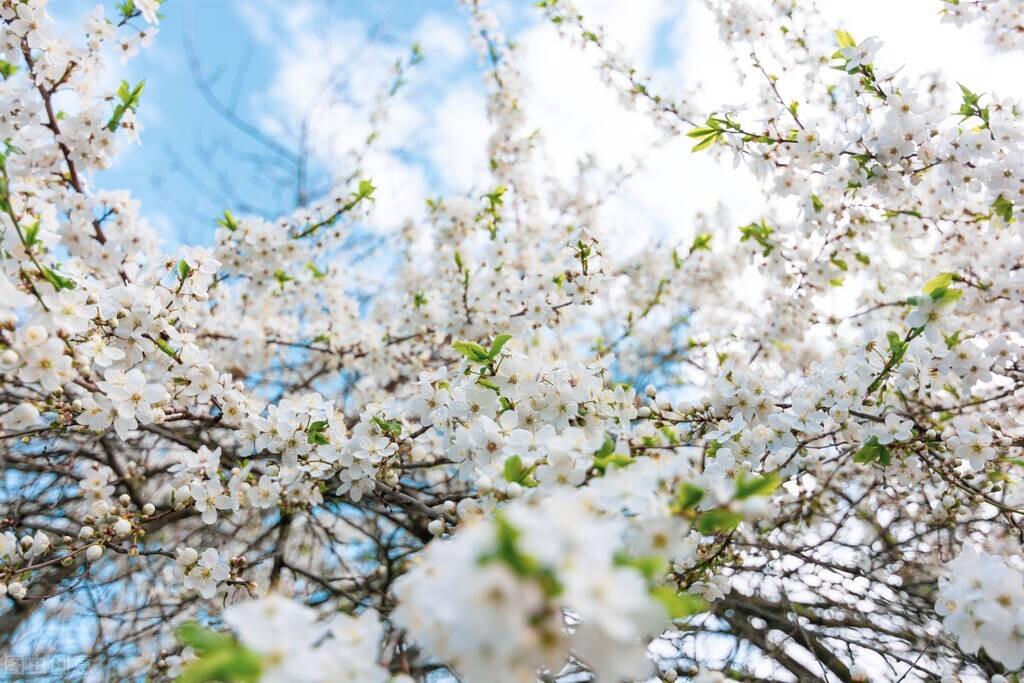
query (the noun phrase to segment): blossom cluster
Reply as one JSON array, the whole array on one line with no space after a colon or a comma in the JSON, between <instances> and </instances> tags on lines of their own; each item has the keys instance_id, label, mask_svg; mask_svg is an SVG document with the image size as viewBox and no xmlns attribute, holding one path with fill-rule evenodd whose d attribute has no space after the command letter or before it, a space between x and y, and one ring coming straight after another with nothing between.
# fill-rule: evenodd
<instances>
[{"instance_id":1,"label":"blossom cluster","mask_svg":"<svg viewBox=\"0 0 1024 683\"><path fill-rule=\"evenodd\" d=\"M140 0L88 15L76 40L60 36L43 0L0 0L4 78L0 84L0 361L4 517L0 522L0 594L14 607L0 615L15 633L43 601L67 623L81 624L79 588L102 584L112 604L94 610L96 636L120 674L176 671L196 658L174 634L184 622L222 618L242 643L239 666L255 666L266 680L388 681L389 669L424 679L440 667L472 681L531 681L540 674L640 680L657 669L664 680L762 677L766 662L803 680L811 657L838 679L887 670L904 676L1021 666L1021 572L1006 559L1020 551L1023 374L1024 124L1017 101L931 76L914 80L886 63L885 43L826 25L813 7L784 2L707 0L737 67L758 89L748 106L730 106L657 93L601 29L563 0L538 3L563 36L600 55L600 74L667 139L688 138L694 151L740 167L762 186L763 201L695 219L693 235L622 258L615 248L624 229L605 225L587 163L573 188L546 177L544 138L528 126L529 86L518 71L516 46L482 0L466 0L472 39L486 65L491 163L483 194L432 199L426 219L386 237L387 254L350 248L374 217L375 185L356 168L318 198L276 219L223 213L209 246L164 247L129 193L92 187L122 141L138 139L143 84L102 85L111 53L126 59L155 38L161 2ZM947 18L994 20L996 40L1018 22L1014 2L949 3ZM749 662L716 660L703 636L751 644ZM942 573L934 611L901 584L924 585ZM946 572L935 548L965 547ZM779 644L761 634L793 631L802 633ZM932 633L936 613L954 639ZM999 555L972 550L982 540Z\"/></svg>"},{"instance_id":2,"label":"blossom cluster","mask_svg":"<svg viewBox=\"0 0 1024 683\"><path fill-rule=\"evenodd\" d=\"M395 592L401 604L393 617L409 634L471 681L533 681L538 671L558 674L571 653L583 659L602 681L644 677L650 669L642 638L656 633L669 616L653 596L643 573L620 559L625 525L621 519L596 518L576 495L555 494L534 504L518 503L503 509L499 518L460 531L452 541L431 544L416 567L402 578ZM567 613L572 626L566 629L563 613Z\"/></svg>"},{"instance_id":3,"label":"blossom cluster","mask_svg":"<svg viewBox=\"0 0 1024 683\"><path fill-rule=\"evenodd\" d=\"M1012 0L942 0L943 21L952 23L958 26L976 22L981 23L990 44L997 49L1004 51L1017 50L1024 46L1024 8Z\"/></svg>"},{"instance_id":4,"label":"blossom cluster","mask_svg":"<svg viewBox=\"0 0 1024 683\"><path fill-rule=\"evenodd\" d=\"M1008 563L1003 557L979 551L971 545L965 545L958 556L948 566L948 573L939 579L939 588L936 600L936 609L942 617L945 628L958 639L961 647L973 653L984 647L986 653L995 658L1012 670L1019 669L1024 662L1024 572Z\"/></svg>"},{"instance_id":5,"label":"blossom cluster","mask_svg":"<svg viewBox=\"0 0 1024 683\"><path fill-rule=\"evenodd\" d=\"M315 610L274 592L257 600L237 603L224 610L223 619L237 634L242 644L259 655L263 664L260 680L264 682L307 681L335 681L351 683L383 683L393 680L386 669L375 663L383 629L376 613L368 610L357 616L340 614L325 622L320 620Z\"/></svg>"}]
</instances>

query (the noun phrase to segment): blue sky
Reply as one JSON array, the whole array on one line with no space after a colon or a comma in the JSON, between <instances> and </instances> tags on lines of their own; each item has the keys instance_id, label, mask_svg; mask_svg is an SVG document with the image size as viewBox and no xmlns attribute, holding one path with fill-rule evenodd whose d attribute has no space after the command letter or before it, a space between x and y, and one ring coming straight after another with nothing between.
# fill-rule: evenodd
<instances>
[{"instance_id":1,"label":"blue sky","mask_svg":"<svg viewBox=\"0 0 1024 683\"><path fill-rule=\"evenodd\" d=\"M143 204L143 212L170 242L208 243L216 217L225 209L270 215L293 208L296 200L295 160L270 150L230 124L206 101L196 82L187 45L191 46L214 95L236 115L287 150L298 150L301 114L310 108L310 98L338 73L349 72L352 82L341 88L307 141L314 167L322 170L342 163L342 152L359 139L373 97L387 80L387 66L416 42L421 42L427 60L413 71L384 131L382 153L367 165L379 173L381 221L386 230L397 226L401 217L415 214L425 197L480 189L487 185L485 144L488 128L479 60L468 42L466 15L455 0L298 0L288 3L265 0L166 0L156 42L112 75L112 80L147 81L139 116L143 126L141 146L122 145L113 167L94 179L99 187L129 189ZM641 53L637 61L669 63L680 52L671 46L673 23L662 18L682 15L660 0L639 0L628 30ZM528 1L512 0L493 3L507 30L528 42L527 33L542 32L542 50L532 50L531 69L565 66L577 57L567 45L564 53L544 54L559 39ZM571 127L555 131L563 167L569 170L604 126L600 118L576 130ZM79 19L95 6L95 0L67 0L52 7L62 22ZM311 172L310 191L322 188L326 177ZM550 84L537 100L547 107L554 99ZM562 105L573 106L580 94L569 88ZM614 93L600 92L601 104L614 106ZM565 107L547 112L548 118L565 119ZM620 148L608 164L628 161ZM592 72L590 87L600 86Z\"/></svg>"},{"instance_id":2,"label":"blue sky","mask_svg":"<svg viewBox=\"0 0 1024 683\"><path fill-rule=\"evenodd\" d=\"M295 200L294 188L283 186L287 176L282 155L274 154L226 121L203 96L193 72L188 43L210 86L210 91L239 118L260 130L262 120L275 113L266 95L281 65L281 56L256 29L257 4L222 0L167 0L157 40L124 68L122 76L133 83L145 77L146 88L140 117L144 125L141 147L123 146L115 166L96 180L105 188L130 188L134 196L142 201L148 215L177 240L192 242L209 240L214 218L225 208L258 211L269 214L291 209ZM325 0L313 4L323 24L350 19L364 24L383 43L401 51L414 42L416 25L426 14L450 14L453 20L461 19L457 8L444 0L351 2ZM90 0L75 0L60 11L79 17L94 5ZM274 136L283 148L297 150L297 138L294 130ZM282 32L282 37L295 38L293 33Z\"/></svg>"},{"instance_id":3,"label":"blue sky","mask_svg":"<svg viewBox=\"0 0 1024 683\"><path fill-rule=\"evenodd\" d=\"M185 46L189 40L215 95L241 118L288 150L296 150L303 121L307 121L307 149L315 169L345 172L346 152L359 145L374 98L388 78L388 66L417 40L427 60L410 74L409 84L393 105L378 148L366 161L367 174L379 188L374 227L384 233L398 228L406 218L419 218L426 197L489 190L486 161L487 120L478 59L468 42L465 12L453 0L166 0L156 42L111 78L147 82L139 115L144 127L141 146L123 145L113 168L94 179L100 187L129 189L143 204L143 214L173 243L208 243L217 217L225 208L271 215L294 208L297 193L295 162L253 141L218 115L198 90ZM544 22L530 0L492 0L492 5L520 47L521 67L532 93L525 105L531 122L543 132L547 174L570 182L580 158L592 153L603 169L643 161L643 167L602 210L605 223L630 235L627 247L640 248L644 240L672 236L685 241L696 211L715 213L725 201L732 221L756 219L759 188L743 173L713 165L707 155L691 155L686 140L661 145L651 125L624 109L595 73L593 56L568 45ZM690 0L576 0L590 22L604 25L632 63L654 76L669 95L697 88L706 107L742 100L727 52L701 3ZM1017 80L1003 77L1024 70L1024 60L1017 56L994 57L974 33L939 25L937 0L864 0L858 3L825 3L836 23L861 36L875 35L885 41L884 58L909 65L908 74L939 67L982 92ZM62 21L83 16L98 0L63 0L52 5ZM308 187L314 195L328 176L311 172ZM110 14L114 0L103 0Z\"/></svg>"}]
</instances>

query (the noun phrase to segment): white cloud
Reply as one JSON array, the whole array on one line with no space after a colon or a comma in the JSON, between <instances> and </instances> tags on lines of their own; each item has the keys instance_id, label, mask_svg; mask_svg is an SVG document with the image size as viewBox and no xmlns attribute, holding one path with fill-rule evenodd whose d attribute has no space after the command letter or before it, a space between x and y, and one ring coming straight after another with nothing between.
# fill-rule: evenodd
<instances>
[{"instance_id":1,"label":"white cloud","mask_svg":"<svg viewBox=\"0 0 1024 683\"><path fill-rule=\"evenodd\" d=\"M662 143L655 128L642 117L627 110L597 75L594 52L571 47L535 12L515 3L495 3L496 10L515 27L523 74L531 89L525 105L531 124L542 130L547 174L567 183L575 176L578 160L591 152L605 170L642 160L642 167L601 212L606 226L629 237L625 248L641 248L641 239L671 236L686 240L696 211L712 214L724 203L732 214L723 220L754 220L764 196L749 174L713 160L710 154L691 154L688 139ZM469 42L461 18L426 12L411 31L407 42L421 41L427 60L409 75L408 93L396 100L368 169L380 190L377 219L386 229L397 227L403 218L421 213L423 200L439 192L468 191L486 185L486 140L489 134L482 83L465 73ZM264 1L241 5L254 34L278 53L278 70L262 100L265 127L282 134L296 125L296 112L315 110L311 128L318 158L329 165L366 138L368 112L393 60L405 53L405 46L370 42L368 28L360 19L336 19L324 25L322 5L300 1L285 5ZM579 5L588 23L604 26L627 58L643 72L655 74L658 87L672 96L696 88L706 109L747 98L753 83L740 84L733 71L730 47L719 42L717 27L702 3L691 0L683 5L667 0L580 0ZM975 33L940 24L933 3L866 0L858 3L823 3L831 21L861 37L875 34L887 42L881 57L889 63L908 64L908 75L940 68L978 90L986 90L998 76L1021 71L1024 56L992 55ZM345 68L349 81L337 82L338 69Z\"/></svg>"},{"instance_id":2,"label":"white cloud","mask_svg":"<svg viewBox=\"0 0 1024 683\"><path fill-rule=\"evenodd\" d=\"M426 59L433 60L440 58L450 63L461 61L469 54L469 47L466 38L465 26L434 14L427 14L420 22L412 34L422 47Z\"/></svg>"},{"instance_id":3,"label":"white cloud","mask_svg":"<svg viewBox=\"0 0 1024 683\"><path fill-rule=\"evenodd\" d=\"M491 130L486 114L486 101L478 82L464 82L453 87L436 109L432 125L424 134L428 157L441 183L448 189L458 192L480 187L488 172L487 143Z\"/></svg>"}]
</instances>

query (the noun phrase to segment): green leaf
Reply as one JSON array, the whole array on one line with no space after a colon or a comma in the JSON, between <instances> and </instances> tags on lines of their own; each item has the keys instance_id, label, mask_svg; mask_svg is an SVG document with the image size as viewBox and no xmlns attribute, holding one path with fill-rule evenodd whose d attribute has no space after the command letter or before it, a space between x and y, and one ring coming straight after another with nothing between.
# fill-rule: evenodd
<instances>
[{"instance_id":1,"label":"green leaf","mask_svg":"<svg viewBox=\"0 0 1024 683\"><path fill-rule=\"evenodd\" d=\"M751 497L768 495L780 486L782 482L778 473L771 473L766 475L750 477L741 471L736 482L736 487L735 498L738 500L744 500Z\"/></svg>"},{"instance_id":2,"label":"green leaf","mask_svg":"<svg viewBox=\"0 0 1024 683\"><path fill-rule=\"evenodd\" d=\"M745 226L740 226L740 230L742 235L740 242L744 242L752 240L758 243L763 248L762 255L767 256L771 253L775 246L771 241L771 236L774 232L773 228L763 220L759 223L752 223Z\"/></svg>"},{"instance_id":3,"label":"green leaf","mask_svg":"<svg viewBox=\"0 0 1024 683\"><path fill-rule=\"evenodd\" d=\"M710 244L713 237L711 233L705 232L697 235L694 239L690 246L689 253L692 254L696 251L703 250L711 250Z\"/></svg>"},{"instance_id":4,"label":"green leaf","mask_svg":"<svg viewBox=\"0 0 1024 683\"><path fill-rule=\"evenodd\" d=\"M705 137L709 135L717 134L719 131L713 128L698 127L691 130L686 133L687 137L696 138L701 138Z\"/></svg>"},{"instance_id":5,"label":"green leaf","mask_svg":"<svg viewBox=\"0 0 1024 683\"><path fill-rule=\"evenodd\" d=\"M856 47L857 43L856 41L850 33L842 29L835 29L834 34L839 48Z\"/></svg>"},{"instance_id":6,"label":"green leaf","mask_svg":"<svg viewBox=\"0 0 1024 683\"><path fill-rule=\"evenodd\" d=\"M204 627L195 622L188 622L181 625L176 632L177 637L183 642L201 653L219 650L231 647L236 641L228 634L220 633Z\"/></svg>"},{"instance_id":7,"label":"green leaf","mask_svg":"<svg viewBox=\"0 0 1024 683\"><path fill-rule=\"evenodd\" d=\"M711 146L719 139L721 133L720 131L716 131L704 138L702 140L692 147L692 152L697 152L705 150Z\"/></svg>"},{"instance_id":8,"label":"green leaf","mask_svg":"<svg viewBox=\"0 0 1024 683\"><path fill-rule=\"evenodd\" d=\"M512 455L506 459L503 468L503 476L506 481L510 483L517 483L528 488L533 488L538 486L538 482L532 477L531 473L533 468L524 468L521 457L517 455Z\"/></svg>"},{"instance_id":9,"label":"green leaf","mask_svg":"<svg viewBox=\"0 0 1024 683\"><path fill-rule=\"evenodd\" d=\"M371 181L367 179L359 180L357 195L359 199L371 198L376 188Z\"/></svg>"},{"instance_id":10,"label":"green leaf","mask_svg":"<svg viewBox=\"0 0 1024 683\"><path fill-rule=\"evenodd\" d=\"M43 276L54 288L59 290L66 289L74 289L76 286L73 281L61 275L54 270L50 268L43 266L41 270Z\"/></svg>"},{"instance_id":11,"label":"green leaf","mask_svg":"<svg viewBox=\"0 0 1024 683\"><path fill-rule=\"evenodd\" d=\"M401 423L397 421L389 421L373 415L371 418L371 423L375 425L385 434L395 437L399 436L403 430Z\"/></svg>"},{"instance_id":12,"label":"green leaf","mask_svg":"<svg viewBox=\"0 0 1024 683\"><path fill-rule=\"evenodd\" d=\"M5 81L15 74L18 70L17 66L5 60L0 60L0 77L1 75Z\"/></svg>"},{"instance_id":13,"label":"green leaf","mask_svg":"<svg viewBox=\"0 0 1024 683\"><path fill-rule=\"evenodd\" d=\"M155 338L154 341L159 349L166 355L175 360L178 360L177 352L165 339L159 338Z\"/></svg>"},{"instance_id":14,"label":"green leaf","mask_svg":"<svg viewBox=\"0 0 1024 683\"><path fill-rule=\"evenodd\" d=\"M140 103L140 97L145 85L144 79L133 88L126 81L122 81L116 93L120 102L115 108L113 114L106 127L112 132L116 132L122 118L126 111L130 110L135 111Z\"/></svg>"},{"instance_id":15,"label":"green leaf","mask_svg":"<svg viewBox=\"0 0 1024 683\"><path fill-rule=\"evenodd\" d=\"M507 342L512 339L512 335L504 334L496 336L491 345L490 349L487 353L488 359L495 360Z\"/></svg>"},{"instance_id":16,"label":"green leaf","mask_svg":"<svg viewBox=\"0 0 1024 683\"><path fill-rule=\"evenodd\" d=\"M679 511L685 511L694 509L703 499L706 493L703 488L689 482L684 482L680 487L674 503L673 508Z\"/></svg>"},{"instance_id":17,"label":"green leaf","mask_svg":"<svg viewBox=\"0 0 1024 683\"><path fill-rule=\"evenodd\" d=\"M522 461L520 456L516 455L512 455L505 460L503 471L504 479L508 482L518 482L523 473Z\"/></svg>"},{"instance_id":18,"label":"green leaf","mask_svg":"<svg viewBox=\"0 0 1024 683\"><path fill-rule=\"evenodd\" d=\"M280 269L274 272L273 276L282 290L283 290L286 283L295 279L295 278L289 275L283 270Z\"/></svg>"},{"instance_id":19,"label":"green leaf","mask_svg":"<svg viewBox=\"0 0 1024 683\"><path fill-rule=\"evenodd\" d=\"M933 293L932 296L933 301L944 303L954 302L960 299L963 294L963 290L953 289L940 289Z\"/></svg>"},{"instance_id":20,"label":"green leaf","mask_svg":"<svg viewBox=\"0 0 1024 683\"><path fill-rule=\"evenodd\" d=\"M317 445L325 445L330 444L329 437L325 432L328 426L327 421L313 421L307 428L307 443Z\"/></svg>"},{"instance_id":21,"label":"green leaf","mask_svg":"<svg viewBox=\"0 0 1024 683\"><path fill-rule=\"evenodd\" d=\"M743 516L739 513L723 509L715 509L701 514L696 521L696 527L703 535L710 535L721 532L730 531L736 528L743 519Z\"/></svg>"},{"instance_id":22,"label":"green leaf","mask_svg":"<svg viewBox=\"0 0 1024 683\"><path fill-rule=\"evenodd\" d=\"M186 261L183 259L177 263L176 270L179 280L183 281L188 278L192 271L191 268Z\"/></svg>"},{"instance_id":23,"label":"green leaf","mask_svg":"<svg viewBox=\"0 0 1024 683\"><path fill-rule=\"evenodd\" d=\"M475 342L471 341L455 341L452 345L453 349L461 354L469 360L478 363L487 363L490 359L487 349Z\"/></svg>"},{"instance_id":24,"label":"green leaf","mask_svg":"<svg viewBox=\"0 0 1024 683\"><path fill-rule=\"evenodd\" d=\"M938 290L946 288L953 282L955 275L956 274L947 272L939 274L927 282L922 289L924 294L931 295Z\"/></svg>"},{"instance_id":25,"label":"green leaf","mask_svg":"<svg viewBox=\"0 0 1024 683\"><path fill-rule=\"evenodd\" d=\"M635 569L642 574L647 581L653 581L666 572L667 568L667 563L663 558L655 556L637 557L630 557L622 553L614 555L614 565L622 567L629 567Z\"/></svg>"},{"instance_id":26,"label":"green leaf","mask_svg":"<svg viewBox=\"0 0 1024 683\"><path fill-rule=\"evenodd\" d=\"M1014 206L1013 202L1009 200L1000 194L991 207L994 213L1000 217L1006 224L1010 223L1013 217L1013 212Z\"/></svg>"},{"instance_id":27,"label":"green leaf","mask_svg":"<svg viewBox=\"0 0 1024 683\"><path fill-rule=\"evenodd\" d=\"M860 464L867 464L877 461L886 466L891 464L891 454L886 446L879 443L877 437L873 436L868 439L854 455L854 462Z\"/></svg>"},{"instance_id":28,"label":"green leaf","mask_svg":"<svg viewBox=\"0 0 1024 683\"><path fill-rule=\"evenodd\" d=\"M222 219L218 219L217 224L232 232L238 229L239 225L229 209L225 209Z\"/></svg>"},{"instance_id":29,"label":"green leaf","mask_svg":"<svg viewBox=\"0 0 1024 683\"><path fill-rule=\"evenodd\" d=\"M259 681L262 670L262 661L258 654L239 645L232 649L226 649L206 654L186 665L177 679L177 683L205 683L211 681L228 681L236 683L255 683Z\"/></svg>"},{"instance_id":30,"label":"green leaf","mask_svg":"<svg viewBox=\"0 0 1024 683\"><path fill-rule=\"evenodd\" d=\"M519 531L509 523L500 512L494 515L496 530L495 547L493 551L483 554L479 559L480 564L486 564L493 561L499 561L507 565L513 572L522 577L536 580L546 595L553 598L562 592L562 587L553 571L549 568L540 565L537 559L521 551L518 546Z\"/></svg>"},{"instance_id":31,"label":"green leaf","mask_svg":"<svg viewBox=\"0 0 1024 683\"><path fill-rule=\"evenodd\" d=\"M675 588L668 586L656 586L650 589L651 596L663 606L671 619L680 619L692 616L707 611L708 605L706 601L698 596L687 593L680 593Z\"/></svg>"},{"instance_id":32,"label":"green leaf","mask_svg":"<svg viewBox=\"0 0 1024 683\"><path fill-rule=\"evenodd\" d=\"M36 218L36 220L24 230L24 245L27 249L33 246L38 242L38 236L41 225L41 218Z\"/></svg>"},{"instance_id":33,"label":"green leaf","mask_svg":"<svg viewBox=\"0 0 1024 683\"><path fill-rule=\"evenodd\" d=\"M594 461L594 467L602 473L606 472L609 467L613 467L622 468L631 465L635 462L631 456L624 454L616 453L612 453L604 456L595 456Z\"/></svg>"}]
</instances>

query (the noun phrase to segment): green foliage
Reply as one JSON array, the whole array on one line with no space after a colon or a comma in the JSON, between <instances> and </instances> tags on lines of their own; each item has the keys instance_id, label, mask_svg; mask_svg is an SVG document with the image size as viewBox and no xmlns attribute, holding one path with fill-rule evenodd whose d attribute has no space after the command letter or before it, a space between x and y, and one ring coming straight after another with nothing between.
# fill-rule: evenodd
<instances>
[{"instance_id":1,"label":"green foliage","mask_svg":"<svg viewBox=\"0 0 1024 683\"><path fill-rule=\"evenodd\" d=\"M386 420L377 416L371 417L371 423L378 427L382 433L394 437L398 437L401 433L403 428L400 422L396 421Z\"/></svg>"},{"instance_id":2,"label":"green foliage","mask_svg":"<svg viewBox=\"0 0 1024 683\"><path fill-rule=\"evenodd\" d=\"M876 461L880 463L884 466L891 464L891 454L886 446L879 443L877 437L871 436L854 455L854 462L861 464L868 464Z\"/></svg>"},{"instance_id":3,"label":"green foliage","mask_svg":"<svg viewBox=\"0 0 1024 683\"><path fill-rule=\"evenodd\" d=\"M1001 194L994 202L991 207L994 215L999 216L1003 221L1003 222L1008 224L1013 220L1014 203Z\"/></svg>"},{"instance_id":4,"label":"green foliage","mask_svg":"<svg viewBox=\"0 0 1024 683\"><path fill-rule=\"evenodd\" d=\"M255 683L259 680L262 668L262 662L258 654L246 648L231 636L210 630L190 621L177 629L177 636L183 643L192 647L199 655L198 659L188 664L177 679L178 683L204 683L208 681L224 681L236 683Z\"/></svg>"},{"instance_id":5,"label":"green foliage","mask_svg":"<svg viewBox=\"0 0 1024 683\"><path fill-rule=\"evenodd\" d=\"M457 341L452 343L452 348L472 362L481 363L485 363L489 361L486 349L478 343L471 341Z\"/></svg>"},{"instance_id":6,"label":"green foliage","mask_svg":"<svg viewBox=\"0 0 1024 683\"><path fill-rule=\"evenodd\" d=\"M280 269L274 272L273 276L282 291L283 291L285 286L287 282L294 280L295 279L284 271Z\"/></svg>"},{"instance_id":7,"label":"green foliage","mask_svg":"<svg viewBox=\"0 0 1024 683\"><path fill-rule=\"evenodd\" d=\"M950 285L957 280L957 276L953 273L942 273L927 282L922 289L923 293L929 296L934 302L950 303L959 299L962 295L962 291L950 288Z\"/></svg>"},{"instance_id":8,"label":"green foliage","mask_svg":"<svg viewBox=\"0 0 1024 683\"><path fill-rule=\"evenodd\" d=\"M238 229L239 225L229 209L225 209L222 219L218 219L217 224L232 232Z\"/></svg>"},{"instance_id":9,"label":"green foliage","mask_svg":"<svg viewBox=\"0 0 1024 683\"><path fill-rule=\"evenodd\" d=\"M664 574L667 568L667 562L662 558L656 556L636 557L630 557L620 553L614 557L614 562L616 566L629 567L634 569L641 573L648 582L652 582Z\"/></svg>"},{"instance_id":10,"label":"green foliage","mask_svg":"<svg viewBox=\"0 0 1024 683\"><path fill-rule=\"evenodd\" d=\"M110 131L115 133L125 113L129 110L136 111L141 99L141 95L145 85L144 79L132 88L127 81L122 81L116 93L119 102L116 106L111 118L106 127Z\"/></svg>"},{"instance_id":11,"label":"green foliage","mask_svg":"<svg viewBox=\"0 0 1024 683\"><path fill-rule=\"evenodd\" d=\"M533 478L532 473L534 468L524 468L521 457L517 455L513 455L506 459L503 468L503 476L506 481L510 483L517 483L528 488L533 488L539 485L537 481Z\"/></svg>"},{"instance_id":12,"label":"green foliage","mask_svg":"<svg viewBox=\"0 0 1024 683\"><path fill-rule=\"evenodd\" d=\"M712 116L707 119L706 126L693 129L687 133L687 136L697 140L697 142L692 149L693 152L698 152L708 148L719 140L719 138L727 132L727 129L722 127L725 121Z\"/></svg>"},{"instance_id":13,"label":"green foliage","mask_svg":"<svg viewBox=\"0 0 1024 683\"><path fill-rule=\"evenodd\" d=\"M476 342L470 341L454 341L451 347L472 362L487 365L497 359L505 345L512 339L512 335L502 334L495 337L488 349Z\"/></svg>"},{"instance_id":14,"label":"green foliage","mask_svg":"<svg viewBox=\"0 0 1024 683\"><path fill-rule=\"evenodd\" d=\"M959 84L962 95L962 101L961 106L957 113L963 117L962 122L974 117L981 119L982 123L981 128L985 129L989 128L990 122L990 112L988 106L982 107L980 104L980 98L985 94L978 94L973 92L962 84Z\"/></svg>"},{"instance_id":15,"label":"green foliage","mask_svg":"<svg viewBox=\"0 0 1024 683\"><path fill-rule=\"evenodd\" d=\"M23 244L28 250L38 242L38 237L41 225L41 219L37 218L32 224L24 228L24 235Z\"/></svg>"},{"instance_id":16,"label":"green foliage","mask_svg":"<svg viewBox=\"0 0 1024 683\"><path fill-rule=\"evenodd\" d=\"M782 482L780 476L775 472L761 476L750 476L741 471L736 481L735 500L744 500L751 497L769 495L779 487Z\"/></svg>"},{"instance_id":17,"label":"green foliage","mask_svg":"<svg viewBox=\"0 0 1024 683\"><path fill-rule=\"evenodd\" d=\"M306 430L307 438L307 443L317 445L326 445L330 443L329 436L325 433L328 427L327 421L321 420L311 422Z\"/></svg>"},{"instance_id":18,"label":"green foliage","mask_svg":"<svg viewBox=\"0 0 1024 683\"><path fill-rule=\"evenodd\" d=\"M774 228L770 227L763 218L759 223L753 223L739 228L742 235L740 242L754 241L762 247L762 255L767 256L771 253L775 246L771 241L771 236L774 232Z\"/></svg>"},{"instance_id":19,"label":"green foliage","mask_svg":"<svg viewBox=\"0 0 1024 683\"><path fill-rule=\"evenodd\" d=\"M696 508L706 495L706 491L702 488L689 482L684 482L680 487L672 506L673 511L677 513L681 512L690 511Z\"/></svg>"},{"instance_id":20,"label":"green foliage","mask_svg":"<svg viewBox=\"0 0 1024 683\"><path fill-rule=\"evenodd\" d=\"M177 362L178 358L178 355L176 350L171 346L167 340L160 338L155 338L154 341L161 352Z\"/></svg>"},{"instance_id":21,"label":"green foliage","mask_svg":"<svg viewBox=\"0 0 1024 683\"><path fill-rule=\"evenodd\" d=\"M560 594L563 588L552 570L541 565L537 559L521 551L518 547L519 531L509 523L499 511L495 516L496 533L495 546L493 551L486 553L479 558L479 564L485 564L496 561L501 562L507 566L518 576L537 581L547 597L554 597Z\"/></svg>"},{"instance_id":22,"label":"green foliage","mask_svg":"<svg viewBox=\"0 0 1024 683\"><path fill-rule=\"evenodd\" d=\"M40 270L44 278L57 290L70 289L74 289L76 285L73 281L61 275L53 269L45 266L40 266Z\"/></svg>"},{"instance_id":23,"label":"green foliage","mask_svg":"<svg viewBox=\"0 0 1024 683\"><path fill-rule=\"evenodd\" d=\"M692 254L696 251L703 250L711 251L710 243L713 237L711 233L705 232L697 235L694 239L690 246L689 253Z\"/></svg>"},{"instance_id":24,"label":"green foliage","mask_svg":"<svg viewBox=\"0 0 1024 683\"><path fill-rule=\"evenodd\" d=\"M607 434L601 448L594 453L594 467L603 474L610 467L625 467L634 463L634 459L626 454L614 453L615 443Z\"/></svg>"},{"instance_id":25,"label":"green foliage","mask_svg":"<svg viewBox=\"0 0 1024 683\"><path fill-rule=\"evenodd\" d=\"M839 48L857 47L857 42L850 33L842 29L835 29L834 34Z\"/></svg>"},{"instance_id":26,"label":"green foliage","mask_svg":"<svg viewBox=\"0 0 1024 683\"><path fill-rule=\"evenodd\" d=\"M743 519L743 517L740 513L724 509L714 509L703 513L697 518L696 527L699 532L706 535L712 535L718 533L731 531L736 528Z\"/></svg>"},{"instance_id":27,"label":"green foliage","mask_svg":"<svg viewBox=\"0 0 1024 683\"><path fill-rule=\"evenodd\" d=\"M708 605L706 601L698 596L687 593L680 593L675 588L668 586L654 586L649 593L661 604L672 619L683 619L707 611Z\"/></svg>"},{"instance_id":28,"label":"green foliage","mask_svg":"<svg viewBox=\"0 0 1024 683\"><path fill-rule=\"evenodd\" d=\"M941 273L929 280L922 288L923 293L930 295L949 286L953 281L954 277L954 273Z\"/></svg>"},{"instance_id":29,"label":"green foliage","mask_svg":"<svg viewBox=\"0 0 1024 683\"><path fill-rule=\"evenodd\" d=\"M636 462L631 456L625 454L613 453L606 456L595 457L594 462L594 467L603 473L610 467L615 467L619 468L626 467Z\"/></svg>"},{"instance_id":30,"label":"green foliage","mask_svg":"<svg viewBox=\"0 0 1024 683\"><path fill-rule=\"evenodd\" d=\"M356 196L357 200L369 199L372 198L374 193L377 188L373 185L372 181L368 179L363 179L359 181Z\"/></svg>"},{"instance_id":31,"label":"green foliage","mask_svg":"<svg viewBox=\"0 0 1024 683\"><path fill-rule=\"evenodd\" d=\"M503 205L504 200L503 198L507 190L504 185L498 185L495 189L482 196L486 201L486 207L478 214L477 219L482 221L487 229L492 240L496 238L498 229L501 222L501 214L500 210Z\"/></svg>"}]
</instances>

